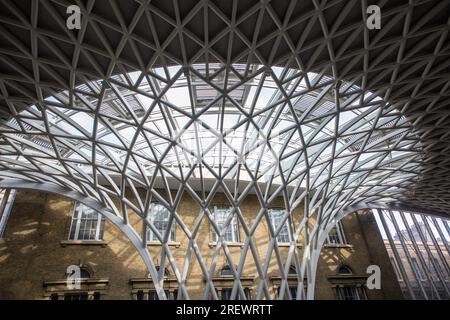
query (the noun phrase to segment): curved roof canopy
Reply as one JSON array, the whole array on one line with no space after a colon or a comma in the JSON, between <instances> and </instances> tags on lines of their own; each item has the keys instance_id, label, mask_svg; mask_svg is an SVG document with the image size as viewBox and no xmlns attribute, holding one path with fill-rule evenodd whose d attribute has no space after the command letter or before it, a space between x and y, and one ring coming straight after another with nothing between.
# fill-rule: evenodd
<instances>
[{"instance_id":1,"label":"curved roof canopy","mask_svg":"<svg viewBox=\"0 0 450 320\"><path fill-rule=\"evenodd\" d=\"M283 184L300 183L303 188L314 189L326 180L340 186L334 192L357 186L368 200L380 190L386 191L385 198L398 204L445 212L449 210L448 108L449 96L449 1L390 1L381 6L382 30L368 30L364 23L366 17L360 1L263 2L249 1L150 1L96 1L81 3L82 23L80 30L68 30L65 25L67 1L19 2L7 0L1 2L0 105L2 118L9 119L2 124L1 148L3 176L40 181L45 175L51 182L82 190L82 184L124 172L124 162L131 175L147 175L158 166L170 176L183 180L200 156L209 174L234 179L238 171L231 169L233 161L249 164L245 171L250 181L266 176L279 154L279 168L272 171L272 176L286 179ZM309 186L301 177L308 171ZM191 174L199 177L200 165ZM170 163L178 163L177 168L167 168Z\"/></svg>"},{"instance_id":2,"label":"curved roof canopy","mask_svg":"<svg viewBox=\"0 0 450 320\"><path fill-rule=\"evenodd\" d=\"M315 272L321 246L328 232L343 215L360 208L387 206L447 215L450 211L450 84L449 1L381 1L381 30L368 30L365 0L309 1L199 1L195 0L77 1L82 13L80 30L66 28L66 9L73 2L61 0L25 1L2 0L0 5L0 187L29 186L42 190L61 192L98 210L126 233L144 259L160 297L165 298L162 271L158 271L146 245L146 231L139 235L128 222L129 208L137 214L163 244L160 262L167 258L179 285L179 295L188 299L185 270L194 254L206 279L204 297L217 297L213 281L216 258L222 248L235 278L232 296L244 293L240 278L246 257L254 258L259 281L256 298L270 297L267 273L270 261L256 252L253 234L277 198L283 198L284 210L276 227L269 224L268 256L275 254L283 288L288 285L286 274L294 263L298 277L297 298L313 298ZM183 270L179 269L168 245L169 229L161 235L148 218L150 203L156 200L170 211L169 225L175 221L189 241ZM246 235L238 264L230 255L223 235L233 216L237 217ZM207 265L198 249L199 225L206 219L218 235L211 266ZM232 210L223 227L219 228L210 211L213 196L222 191ZM195 201L200 209L193 225L187 225L177 207L185 193ZM254 193L259 204L255 220L246 221L239 206L249 193ZM289 226L290 248L285 262L279 253L277 236L285 223ZM294 225L293 212L302 204L305 212L298 225ZM296 245L300 240L304 243L301 253Z\"/></svg>"}]
</instances>

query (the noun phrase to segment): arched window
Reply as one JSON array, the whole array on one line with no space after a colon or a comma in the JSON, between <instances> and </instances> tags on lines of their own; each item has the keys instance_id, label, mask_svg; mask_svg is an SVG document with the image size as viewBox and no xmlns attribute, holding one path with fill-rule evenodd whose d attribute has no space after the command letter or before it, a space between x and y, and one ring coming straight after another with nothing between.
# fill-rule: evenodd
<instances>
[{"instance_id":1,"label":"arched window","mask_svg":"<svg viewBox=\"0 0 450 320\"><path fill-rule=\"evenodd\" d=\"M353 274L352 270L351 269L348 265L344 264L340 264L342 265L339 265L338 270L338 274L346 275L347 274Z\"/></svg>"},{"instance_id":2,"label":"arched window","mask_svg":"<svg viewBox=\"0 0 450 320\"><path fill-rule=\"evenodd\" d=\"M81 280L90 279L92 276L92 271L90 271L90 269L84 266L78 266L79 270L79 279ZM74 277L75 276L75 272L73 269L69 272L71 273L67 273L66 276L70 276Z\"/></svg>"},{"instance_id":3,"label":"arched window","mask_svg":"<svg viewBox=\"0 0 450 320\"><path fill-rule=\"evenodd\" d=\"M297 275L296 267L293 265L291 266L290 267L288 273L288 275L295 276Z\"/></svg>"},{"instance_id":4,"label":"arched window","mask_svg":"<svg viewBox=\"0 0 450 320\"><path fill-rule=\"evenodd\" d=\"M163 274L165 278L169 277L170 274L168 269L164 267L164 269ZM160 269L160 266L157 266L155 267L158 273L159 273Z\"/></svg>"},{"instance_id":5,"label":"arched window","mask_svg":"<svg viewBox=\"0 0 450 320\"><path fill-rule=\"evenodd\" d=\"M163 274L164 278L165 278L169 277L170 273L168 269L166 268L164 268ZM158 274L159 274L160 266L155 266L155 268ZM148 275L148 278L152 278L150 272Z\"/></svg>"},{"instance_id":6,"label":"arched window","mask_svg":"<svg viewBox=\"0 0 450 320\"><path fill-rule=\"evenodd\" d=\"M80 270L80 278L83 279L90 279L91 277L91 272L85 267L81 267Z\"/></svg>"},{"instance_id":7,"label":"arched window","mask_svg":"<svg viewBox=\"0 0 450 320\"><path fill-rule=\"evenodd\" d=\"M170 227L169 226L169 222L171 215L170 211L162 205L157 203L152 203L150 209L149 215L149 219L157 230L163 239L165 235L168 228L170 229L169 241L175 241L175 222L173 219ZM156 234L147 226L147 241L153 241L160 242Z\"/></svg>"},{"instance_id":8,"label":"arched window","mask_svg":"<svg viewBox=\"0 0 450 320\"><path fill-rule=\"evenodd\" d=\"M232 270L230 266L226 265L228 266L225 266L221 269L220 276L233 276Z\"/></svg>"}]
</instances>

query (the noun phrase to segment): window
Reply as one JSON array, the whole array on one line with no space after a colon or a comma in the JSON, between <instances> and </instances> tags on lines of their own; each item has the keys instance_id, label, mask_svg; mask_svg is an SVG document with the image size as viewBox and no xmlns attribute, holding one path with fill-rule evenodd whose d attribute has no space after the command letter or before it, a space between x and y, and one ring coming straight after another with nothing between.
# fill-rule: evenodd
<instances>
[{"instance_id":1,"label":"window","mask_svg":"<svg viewBox=\"0 0 450 320\"><path fill-rule=\"evenodd\" d=\"M288 272L288 276L297 276L297 273L296 268L293 264L292 267L291 265Z\"/></svg>"},{"instance_id":2,"label":"window","mask_svg":"<svg viewBox=\"0 0 450 320\"><path fill-rule=\"evenodd\" d=\"M159 298L156 291L151 291L153 290L149 291L148 298L148 300L159 300ZM169 292L165 291L166 296L169 294L167 293Z\"/></svg>"},{"instance_id":3,"label":"window","mask_svg":"<svg viewBox=\"0 0 450 320\"><path fill-rule=\"evenodd\" d=\"M435 257L433 257L434 265L436 269L433 268L432 276L434 281L439 281L439 277L440 275L443 279L444 278L443 274L443 270L440 263L439 259L438 259ZM431 260L430 263L431 265Z\"/></svg>"},{"instance_id":4,"label":"window","mask_svg":"<svg viewBox=\"0 0 450 320\"><path fill-rule=\"evenodd\" d=\"M223 300L231 300L231 298L232 288L222 288L220 292L220 299ZM244 288L245 299L250 300L251 298L250 289L248 288ZM241 296L239 292L237 292L237 299L240 300L241 300L240 298Z\"/></svg>"},{"instance_id":5,"label":"window","mask_svg":"<svg viewBox=\"0 0 450 320\"><path fill-rule=\"evenodd\" d=\"M169 276L170 274L168 269L164 267L163 274L164 278L170 277ZM156 269L158 274L159 274L160 268L160 266L156 266L155 269Z\"/></svg>"},{"instance_id":6,"label":"window","mask_svg":"<svg viewBox=\"0 0 450 320\"><path fill-rule=\"evenodd\" d=\"M0 238L2 237L11 211L12 206L16 193L16 191L11 189L0 189Z\"/></svg>"},{"instance_id":7,"label":"window","mask_svg":"<svg viewBox=\"0 0 450 320\"><path fill-rule=\"evenodd\" d=\"M103 240L103 236L104 226L105 220L103 216L93 209L84 205L80 203L76 203L75 206L72 219L71 227L69 235L69 240L93 240L98 241Z\"/></svg>"},{"instance_id":8,"label":"window","mask_svg":"<svg viewBox=\"0 0 450 320\"><path fill-rule=\"evenodd\" d=\"M352 270L351 269L348 265L342 264L338 267L338 274L342 275L353 274Z\"/></svg>"},{"instance_id":9,"label":"window","mask_svg":"<svg viewBox=\"0 0 450 320\"><path fill-rule=\"evenodd\" d=\"M221 291L221 297L220 295L221 300L230 300L231 296L232 290L231 288L223 288Z\"/></svg>"},{"instance_id":10,"label":"window","mask_svg":"<svg viewBox=\"0 0 450 320\"><path fill-rule=\"evenodd\" d=\"M80 278L83 279L89 279L91 278L91 274L88 269L87 269L83 267L81 268L80 269Z\"/></svg>"},{"instance_id":11,"label":"window","mask_svg":"<svg viewBox=\"0 0 450 320\"><path fill-rule=\"evenodd\" d=\"M289 291L291 295L292 300L295 300L297 296L297 287L293 286L289 286Z\"/></svg>"},{"instance_id":12,"label":"window","mask_svg":"<svg viewBox=\"0 0 450 320\"><path fill-rule=\"evenodd\" d=\"M215 206L213 214L214 221L217 225L217 226L221 233L223 228L224 228L225 224L231 213L231 207L223 206ZM234 215L227 227L225 232L223 236L223 241L228 242L239 242L239 231L237 219L235 215ZM218 238L215 230L212 230L212 238L215 243Z\"/></svg>"},{"instance_id":13,"label":"window","mask_svg":"<svg viewBox=\"0 0 450 320\"><path fill-rule=\"evenodd\" d=\"M159 300L159 298L156 290L150 290L146 291L142 290L138 290L136 294L136 300ZM171 297L169 290L164 290L165 293L167 298L170 299L175 299L177 298L172 295Z\"/></svg>"},{"instance_id":14,"label":"window","mask_svg":"<svg viewBox=\"0 0 450 320\"><path fill-rule=\"evenodd\" d=\"M80 293L68 293L64 294L64 300L88 300L88 293L86 292L82 292Z\"/></svg>"},{"instance_id":15,"label":"window","mask_svg":"<svg viewBox=\"0 0 450 320\"><path fill-rule=\"evenodd\" d=\"M91 272L85 267L80 267L80 274L79 279L82 280L90 279L91 277ZM66 274L66 276L72 276L76 273L75 272L73 269L72 271L69 275L69 273Z\"/></svg>"},{"instance_id":16,"label":"window","mask_svg":"<svg viewBox=\"0 0 450 320\"><path fill-rule=\"evenodd\" d=\"M162 238L164 238L166 231L169 227L169 222L171 215L170 211L162 205L157 203L152 203L150 208L149 219L153 224L155 228L158 232ZM156 234L147 226L147 240L150 241L160 242ZM170 228L169 241L175 241L176 230L175 228L176 226L173 220Z\"/></svg>"},{"instance_id":17,"label":"window","mask_svg":"<svg viewBox=\"0 0 450 320\"><path fill-rule=\"evenodd\" d=\"M231 270L230 266L224 266L221 270L220 275L223 276L233 276L232 270Z\"/></svg>"},{"instance_id":18,"label":"window","mask_svg":"<svg viewBox=\"0 0 450 320\"><path fill-rule=\"evenodd\" d=\"M398 280L401 281L402 279L402 277L400 272L398 266L393 257L390 257L391 265L392 263L393 268Z\"/></svg>"},{"instance_id":19,"label":"window","mask_svg":"<svg viewBox=\"0 0 450 320\"><path fill-rule=\"evenodd\" d=\"M361 300L361 297L356 286L338 286L337 289L338 296L339 300Z\"/></svg>"},{"instance_id":20,"label":"window","mask_svg":"<svg viewBox=\"0 0 450 320\"><path fill-rule=\"evenodd\" d=\"M419 266L416 258L411 258L411 262L413 271L418 279L423 280L425 280L424 276Z\"/></svg>"},{"instance_id":21,"label":"window","mask_svg":"<svg viewBox=\"0 0 450 320\"><path fill-rule=\"evenodd\" d=\"M336 226L331 229L327 237L327 241L325 241L329 244L346 244L346 241L344 232L341 221L339 221L336 225Z\"/></svg>"},{"instance_id":22,"label":"window","mask_svg":"<svg viewBox=\"0 0 450 320\"><path fill-rule=\"evenodd\" d=\"M288 286L288 290L289 290L291 296L291 300L296 300L297 294L297 286ZM280 291L281 287L278 287L277 290L278 297L280 297ZM288 300L289 298L287 294L286 292L283 299Z\"/></svg>"},{"instance_id":23,"label":"window","mask_svg":"<svg viewBox=\"0 0 450 320\"><path fill-rule=\"evenodd\" d=\"M51 294L49 298L51 300L59 300L60 298L63 300L73 301L80 300L100 300L100 292L97 291L92 294L90 294L87 292L82 292L64 293L60 294L56 293Z\"/></svg>"},{"instance_id":24,"label":"window","mask_svg":"<svg viewBox=\"0 0 450 320\"><path fill-rule=\"evenodd\" d=\"M286 213L287 212L283 209L269 209L268 212L274 231L280 226L284 217ZM289 243L291 238L289 232L288 224L288 220L286 220L280 230L276 238L278 243Z\"/></svg>"}]
</instances>

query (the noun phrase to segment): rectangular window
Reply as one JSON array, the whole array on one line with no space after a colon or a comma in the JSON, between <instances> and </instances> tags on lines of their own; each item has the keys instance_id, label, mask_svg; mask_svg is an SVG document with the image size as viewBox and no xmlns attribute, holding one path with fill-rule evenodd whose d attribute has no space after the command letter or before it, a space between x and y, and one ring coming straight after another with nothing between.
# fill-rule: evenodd
<instances>
[{"instance_id":1,"label":"rectangular window","mask_svg":"<svg viewBox=\"0 0 450 320\"><path fill-rule=\"evenodd\" d=\"M221 300L230 300L231 296L232 290L231 288L223 288L221 291Z\"/></svg>"},{"instance_id":2,"label":"rectangular window","mask_svg":"<svg viewBox=\"0 0 450 320\"><path fill-rule=\"evenodd\" d=\"M343 228L341 221L339 221L336 225L336 226L331 229L327 237L327 241L325 241L329 244L347 244Z\"/></svg>"},{"instance_id":3,"label":"rectangular window","mask_svg":"<svg viewBox=\"0 0 450 320\"><path fill-rule=\"evenodd\" d=\"M354 286L340 286L338 287L337 288L338 296L339 300L362 300L357 288Z\"/></svg>"},{"instance_id":4,"label":"rectangular window","mask_svg":"<svg viewBox=\"0 0 450 320\"><path fill-rule=\"evenodd\" d=\"M170 211L162 205L157 203L152 203L150 209L149 215L149 219L157 230L161 237L164 238L166 232L169 227L169 221L171 217ZM147 226L147 240L150 241L160 242L156 234ZM172 220L172 223L170 227L169 241L176 241L176 236L175 221Z\"/></svg>"},{"instance_id":5,"label":"rectangular window","mask_svg":"<svg viewBox=\"0 0 450 320\"><path fill-rule=\"evenodd\" d=\"M284 209L269 209L268 212L274 231L278 230L277 229L281 224L286 212ZM291 239L288 226L288 220L286 220L281 228L281 229L276 238L278 243L289 243Z\"/></svg>"},{"instance_id":6,"label":"rectangular window","mask_svg":"<svg viewBox=\"0 0 450 320\"><path fill-rule=\"evenodd\" d=\"M81 292L61 293L52 293L49 298L49 300L54 300L54 301L62 299L63 300L73 300L71 301L78 300L100 300L101 294L100 296L100 292L97 291L90 294L87 292Z\"/></svg>"},{"instance_id":7,"label":"rectangular window","mask_svg":"<svg viewBox=\"0 0 450 320\"><path fill-rule=\"evenodd\" d=\"M98 241L103 240L103 236L105 220L103 216L93 209L82 204L77 202L74 209L69 237L69 240L83 240Z\"/></svg>"},{"instance_id":8,"label":"rectangular window","mask_svg":"<svg viewBox=\"0 0 450 320\"><path fill-rule=\"evenodd\" d=\"M440 275L443 279L445 278L443 272L443 270L440 263L440 260L435 257L433 257L434 265L436 268L437 269L432 268L433 272L432 271L433 278L435 281L439 281L439 277ZM431 262L430 260L430 264L431 266Z\"/></svg>"},{"instance_id":9,"label":"rectangular window","mask_svg":"<svg viewBox=\"0 0 450 320\"><path fill-rule=\"evenodd\" d=\"M289 286L288 289L291 295L291 298L292 300L296 300L297 294L297 286ZM281 287L278 287L277 290L278 298L280 295L280 291ZM288 298L288 296L286 292L284 295L284 299L287 300Z\"/></svg>"},{"instance_id":10,"label":"rectangular window","mask_svg":"<svg viewBox=\"0 0 450 320\"><path fill-rule=\"evenodd\" d=\"M8 221L11 210L14 200L16 193L16 191L12 189L0 189L0 238L2 237L6 228L7 221Z\"/></svg>"},{"instance_id":11,"label":"rectangular window","mask_svg":"<svg viewBox=\"0 0 450 320\"><path fill-rule=\"evenodd\" d=\"M136 300L159 300L158 293L157 295L157 291L153 290L149 290L146 296L143 290L139 290L136 294ZM165 293L167 298L170 299L172 298L168 290L164 290Z\"/></svg>"},{"instance_id":12,"label":"rectangular window","mask_svg":"<svg viewBox=\"0 0 450 320\"><path fill-rule=\"evenodd\" d=\"M213 213L214 221L221 233L232 211L231 207L223 206L216 206ZM231 220L227 227L223 236L223 241L228 242L239 242L239 232L238 223L236 215L234 215ZM215 243L218 238L216 233L214 229L212 231L212 238Z\"/></svg>"},{"instance_id":13,"label":"rectangular window","mask_svg":"<svg viewBox=\"0 0 450 320\"><path fill-rule=\"evenodd\" d=\"M64 300L88 300L88 293L86 292L82 292L80 293L68 293L64 294Z\"/></svg>"},{"instance_id":14,"label":"rectangular window","mask_svg":"<svg viewBox=\"0 0 450 320\"><path fill-rule=\"evenodd\" d=\"M394 258L392 257L390 257L390 260L393 268L397 277L397 279L401 281L402 279L402 277L397 264Z\"/></svg>"},{"instance_id":15,"label":"rectangular window","mask_svg":"<svg viewBox=\"0 0 450 320\"><path fill-rule=\"evenodd\" d=\"M148 294L148 300L159 300L159 298L157 292L155 291L150 290ZM167 295L167 292L166 293Z\"/></svg>"},{"instance_id":16,"label":"rectangular window","mask_svg":"<svg viewBox=\"0 0 450 320\"><path fill-rule=\"evenodd\" d=\"M417 258L411 258L411 262L413 270L413 271L418 279L423 280L425 280L424 276L422 272L416 259Z\"/></svg>"},{"instance_id":17,"label":"rectangular window","mask_svg":"<svg viewBox=\"0 0 450 320\"><path fill-rule=\"evenodd\" d=\"M231 298L232 288L222 288L220 294L220 299L223 300L231 300ZM250 289L248 288L244 288L245 299L248 300L252 299L251 298ZM237 300L244 300L240 298L241 296L239 292L237 292Z\"/></svg>"}]
</instances>

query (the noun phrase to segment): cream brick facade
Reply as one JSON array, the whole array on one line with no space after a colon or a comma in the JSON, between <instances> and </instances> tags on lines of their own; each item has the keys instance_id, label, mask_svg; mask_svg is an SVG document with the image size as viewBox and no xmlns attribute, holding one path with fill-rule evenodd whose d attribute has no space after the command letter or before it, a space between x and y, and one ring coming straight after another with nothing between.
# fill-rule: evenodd
<instances>
[{"instance_id":1,"label":"cream brick facade","mask_svg":"<svg viewBox=\"0 0 450 320\"><path fill-rule=\"evenodd\" d=\"M132 299L138 288L147 288L150 282L147 278L148 272L141 258L127 237L111 223L107 221L105 226L104 241L94 244L79 243L67 241L74 202L62 196L35 191L23 190L18 192L4 236L0 241L0 299L48 299L53 290L65 290L64 284L67 265L84 265L92 272L92 279L82 285L88 291L99 291L102 299ZM321 253L316 282L316 299L336 299L335 283L365 283L367 265L378 264L382 271L382 290L365 290L368 299L402 299L401 291L391 266L381 238L378 233L375 221L370 212L359 212L346 216L343 220L343 226L348 245L325 245ZM188 272L187 289L192 298L202 299L204 287L203 275L198 262L192 257ZM196 240L207 266L211 265L213 252L215 248L211 241L210 226L206 218L202 222ZM176 230L176 242L170 246L179 270L182 270L189 241L179 226ZM242 283L248 287L253 298L257 289L257 274L251 253L248 252L242 276ZM267 223L261 223L253 236L261 260L265 259L269 237ZM186 197L181 202L178 209L187 225L192 225L200 210L193 200ZM247 196L240 208L249 224L256 216L258 203L253 196ZM276 260L272 253L268 280L272 296L276 299L279 280ZM215 282L217 288L225 287L232 282L219 276L220 269L227 264L223 251L217 262ZM337 266L343 262L352 268L353 276L337 276ZM161 245L149 244L149 249L156 263L160 264ZM173 292L177 287L172 270L166 262L170 274L165 284L168 291ZM229 248L234 261L239 261L242 244L232 244ZM142 223L130 210L130 222L137 231L142 232ZM214 199L213 204L224 204L226 199L219 194ZM296 224L303 214L300 208L292 215ZM286 256L288 248L280 246L280 255ZM241 239L245 238L242 228L240 228ZM291 281L296 284L296 278Z\"/></svg>"}]
</instances>

